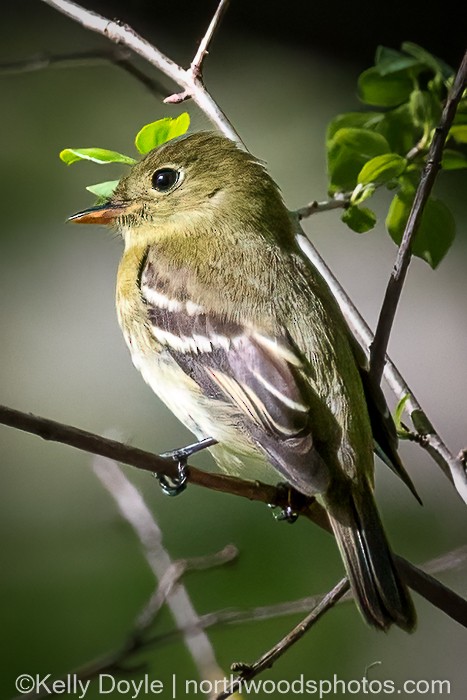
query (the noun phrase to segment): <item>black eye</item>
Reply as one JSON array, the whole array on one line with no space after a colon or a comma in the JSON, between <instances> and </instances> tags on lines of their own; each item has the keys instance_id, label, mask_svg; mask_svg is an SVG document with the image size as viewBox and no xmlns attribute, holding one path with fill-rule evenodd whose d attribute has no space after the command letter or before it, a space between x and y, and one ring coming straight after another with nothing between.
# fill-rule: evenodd
<instances>
[{"instance_id":1,"label":"black eye","mask_svg":"<svg viewBox=\"0 0 467 700\"><path fill-rule=\"evenodd\" d=\"M163 168L155 171L152 177L152 186L156 191L161 192L165 192L171 189L177 182L179 178L179 172L171 168Z\"/></svg>"}]
</instances>

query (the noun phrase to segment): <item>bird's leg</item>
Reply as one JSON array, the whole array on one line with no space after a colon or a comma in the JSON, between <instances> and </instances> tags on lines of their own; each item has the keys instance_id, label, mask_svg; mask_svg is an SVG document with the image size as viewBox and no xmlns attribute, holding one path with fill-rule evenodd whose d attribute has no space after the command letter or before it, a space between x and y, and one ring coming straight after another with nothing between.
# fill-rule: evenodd
<instances>
[{"instance_id":1,"label":"bird's leg","mask_svg":"<svg viewBox=\"0 0 467 700\"><path fill-rule=\"evenodd\" d=\"M286 492L287 499L289 502L285 507L282 507L278 513L273 513L274 518L278 521L283 521L287 522L291 524L295 522L298 518L298 514L294 510L290 502L291 498L291 488L287 483L281 482L276 487L279 491ZM270 504L271 509L277 508L276 504Z\"/></svg>"},{"instance_id":2,"label":"bird's leg","mask_svg":"<svg viewBox=\"0 0 467 700\"><path fill-rule=\"evenodd\" d=\"M215 444L217 441L212 438L205 438L200 441L181 448L166 452L160 455L164 459L172 459L177 462L178 475L174 478L163 474L154 473L161 487L163 493L169 496L174 496L178 495L185 490L187 481L186 470L187 463L190 457L194 454Z\"/></svg>"}]
</instances>

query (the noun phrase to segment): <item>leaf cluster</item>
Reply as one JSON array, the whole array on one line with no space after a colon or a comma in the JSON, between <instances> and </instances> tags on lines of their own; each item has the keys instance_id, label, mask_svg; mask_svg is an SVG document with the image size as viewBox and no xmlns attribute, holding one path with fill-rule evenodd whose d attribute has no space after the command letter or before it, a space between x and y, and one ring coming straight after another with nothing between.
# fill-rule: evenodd
<instances>
[{"instance_id":1,"label":"leaf cluster","mask_svg":"<svg viewBox=\"0 0 467 700\"><path fill-rule=\"evenodd\" d=\"M394 192L386 219L386 227L395 244L400 244L413 201L417 185L455 72L442 61L414 43L405 42L400 52L383 46L377 49L374 66L364 71L358 78L358 93L360 100L369 108L364 111L341 114L332 120L328 127L326 140L329 193L333 196L344 194L348 205L341 219L353 230L359 233L367 232L374 227L376 220L375 212L363 205L382 185ZM438 198L430 197L413 243L412 252L435 268L449 249L455 234L455 223L449 208ZM465 95L461 102L444 151L442 166L445 171L467 168L467 99Z\"/></svg>"}]
</instances>

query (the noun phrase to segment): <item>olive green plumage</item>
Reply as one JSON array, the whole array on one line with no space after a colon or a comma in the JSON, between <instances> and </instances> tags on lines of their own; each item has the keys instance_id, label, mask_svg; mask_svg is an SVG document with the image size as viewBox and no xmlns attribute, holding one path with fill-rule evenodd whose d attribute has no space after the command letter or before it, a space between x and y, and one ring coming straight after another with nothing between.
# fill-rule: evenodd
<instances>
[{"instance_id":1,"label":"olive green plumage","mask_svg":"<svg viewBox=\"0 0 467 700\"><path fill-rule=\"evenodd\" d=\"M260 162L221 135L199 133L167 143L146 156L119 185L107 208L115 211L113 222L124 236L125 248L118 275L117 306L119 320L134 362L152 388L198 437L213 437L220 443L211 450L221 469L248 478L261 478L274 483L284 479L303 493L317 496L327 509L358 606L369 624L386 630L393 622L407 630L414 628L415 616L409 594L398 575L373 499L373 438L367 402L378 404L363 387L357 349L339 309L325 282L304 256L296 243L292 222L277 187ZM397 456L389 418L385 423L373 418L373 428L380 424L389 462L406 478Z\"/></svg>"}]
</instances>

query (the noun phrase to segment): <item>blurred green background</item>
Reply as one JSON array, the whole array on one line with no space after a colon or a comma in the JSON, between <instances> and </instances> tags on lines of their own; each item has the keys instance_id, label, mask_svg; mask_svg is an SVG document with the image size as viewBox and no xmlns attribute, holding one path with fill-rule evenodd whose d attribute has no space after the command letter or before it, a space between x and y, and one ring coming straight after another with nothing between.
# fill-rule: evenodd
<instances>
[{"instance_id":1,"label":"blurred green background","mask_svg":"<svg viewBox=\"0 0 467 700\"><path fill-rule=\"evenodd\" d=\"M161 104L126 74L111 66L85 66L0 76L2 103L0 118L2 221L0 248L1 403L100 433L115 429L127 442L159 453L187 443L191 437L153 396L131 363L114 314L114 282L122 244L103 229L66 226L65 217L93 203L85 185L120 176L121 169L82 164L69 169L57 158L62 147L101 146L132 154L132 137L143 124L183 110ZM19 673L64 674L121 645L155 584L133 532L95 476L88 455L1 427L1 602L2 612L1 699L14 696L14 680ZM383 39L376 30L359 41L363 51L350 60L351 46L304 40L299 11L294 7L301 40L293 41L293 30L252 32L246 13L220 30L206 66L206 82L250 148L267 162L291 209L326 196L324 137L327 122L338 113L359 108L355 93L356 78ZM191 487L177 499L166 499L150 476L125 467L126 474L138 486L164 532L164 544L173 559L209 554L232 542L240 548L240 558L229 567L188 575L184 581L199 614L224 608L273 604L328 590L342 575L342 564L332 539L305 521L291 526L275 523L265 506ZM455 211L459 237L436 273L418 259L412 262L389 351L440 432L455 452L467 443L467 340L466 283L467 243L465 173L440 176L436 190ZM465 630L416 596L420 624L412 637L395 630L384 636L366 628L351 603L339 606L264 676L272 679L321 678L362 679L370 663L381 662L367 673L371 680L448 679L453 700L465 700ZM439 470L417 446L402 445L401 452L425 504L421 509L400 482L377 463L377 496L391 542L396 551L418 564L465 544L465 508ZM376 231L361 237L344 228L335 212L307 220L305 228L370 324L374 325L396 250L380 223ZM108 46L103 38L89 33L38 1L6 2L1 30L1 63L18 60L46 50L53 54ZM209 630L218 660L226 673L234 660L251 661L276 642L299 618L290 617ZM204 25L178 20L160 25L144 3L136 3L132 10L138 28L177 61L189 62ZM175 641L148 651L149 675L167 682L175 672L179 681L198 677L182 641ZM443 581L466 596L465 570L440 574ZM446 39L446 54L426 36L425 46L458 63L455 40ZM194 130L208 127L205 117L187 102ZM174 623L165 609L156 622L155 633L171 629ZM423 30L415 37L408 28L401 38L424 43ZM376 203L382 221L388 201L382 193ZM111 18L125 7L104 3ZM211 15L212 3L203 4L203 22ZM346 17L335 12L341 34ZM195 462L207 466L209 457L202 454ZM268 17L268 3L260 2L263 14Z\"/></svg>"}]
</instances>

